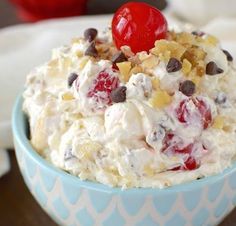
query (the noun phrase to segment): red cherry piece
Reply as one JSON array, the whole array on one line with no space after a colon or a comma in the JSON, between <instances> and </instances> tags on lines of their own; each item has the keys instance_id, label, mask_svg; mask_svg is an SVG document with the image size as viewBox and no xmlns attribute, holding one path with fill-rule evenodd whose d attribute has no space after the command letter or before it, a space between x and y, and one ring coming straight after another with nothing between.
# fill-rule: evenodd
<instances>
[{"instance_id":1,"label":"red cherry piece","mask_svg":"<svg viewBox=\"0 0 236 226\"><path fill-rule=\"evenodd\" d=\"M199 166L199 165L194 158L190 156L185 162L185 165L183 166L179 166L171 169L171 171L186 170L190 170L188 171L193 170L194 170L200 167Z\"/></svg>"},{"instance_id":2,"label":"red cherry piece","mask_svg":"<svg viewBox=\"0 0 236 226\"><path fill-rule=\"evenodd\" d=\"M112 102L110 95L112 91L112 90L116 89L119 85L119 80L117 76L111 75L105 71L101 71L103 72L100 72L94 81L94 82L87 95L87 97L93 98L97 101L95 102L100 102L106 105L110 105Z\"/></svg>"},{"instance_id":3,"label":"red cherry piece","mask_svg":"<svg viewBox=\"0 0 236 226\"><path fill-rule=\"evenodd\" d=\"M202 117L203 127L205 129L211 124L212 120L212 116L211 111L209 107L210 106L207 106L206 102L202 101L204 100L195 99L193 100L195 105L199 111Z\"/></svg>"},{"instance_id":4,"label":"red cherry piece","mask_svg":"<svg viewBox=\"0 0 236 226\"><path fill-rule=\"evenodd\" d=\"M197 98L190 98L180 102L179 106L176 110L177 117L180 122L183 123L191 124L191 122L197 123L198 122L201 124L204 129L208 128L208 127L212 121L212 116L210 108L206 103L205 101ZM191 109L190 111L190 106L188 105L191 105Z\"/></svg>"},{"instance_id":5,"label":"red cherry piece","mask_svg":"<svg viewBox=\"0 0 236 226\"><path fill-rule=\"evenodd\" d=\"M184 165L181 165L171 169L172 171L183 170L192 170L197 169L200 165L200 160L195 157L193 149L194 150L201 148L200 151L204 152L204 147L198 143L192 143L185 145L184 144L182 139L176 135L171 132L170 132L165 135L165 137L163 141L163 145L162 152L170 156L181 156L185 157Z\"/></svg>"},{"instance_id":6,"label":"red cherry piece","mask_svg":"<svg viewBox=\"0 0 236 226\"><path fill-rule=\"evenodd\" d=\"M117 48L120 49L120 47L126 45L130 46L131 50L135 53L142 51L148 51L155 46L154 45L155 41L161 39L165 39L167 32L167 22L165 18L161 12L157 9L145 3L137 2L130 2L125 4L118 9L114 15L112 22L112 31L113 39Z\"/></svg>"}]
</instances>

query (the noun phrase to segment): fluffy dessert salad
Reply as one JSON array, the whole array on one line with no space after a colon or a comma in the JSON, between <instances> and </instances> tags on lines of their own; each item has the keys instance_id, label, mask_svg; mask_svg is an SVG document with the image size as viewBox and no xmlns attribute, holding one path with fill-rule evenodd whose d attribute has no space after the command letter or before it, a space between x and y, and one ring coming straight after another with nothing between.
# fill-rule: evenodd
<instances>
[{"instance_id":1,"label":"fluffy dessert salad","mask_svg":"<svg viewBox=\"0 0 236 226\"><path fill-rule=\"evenodd\" d=\"M85 29L83 38L74 38L70 45L53 50L51 61L35 69L28 75L24 97L23 110L28 115L31 134L31 142L37 152L57 167L77 176L82 180L91 180L111 186L126 188L141 187L162 188L195 180L222 172L225 168L230 167L235 160L236 152L236 73L233 63L233 59L229 52L222 49L218 40L211 35L196 31L191 33L183 32L179 33L168 30L167 22L161 12L147 4L130 2L122 6L114 15L111 28L107 32L100 34L93 28Z\"/></svg>"}]
</instances>

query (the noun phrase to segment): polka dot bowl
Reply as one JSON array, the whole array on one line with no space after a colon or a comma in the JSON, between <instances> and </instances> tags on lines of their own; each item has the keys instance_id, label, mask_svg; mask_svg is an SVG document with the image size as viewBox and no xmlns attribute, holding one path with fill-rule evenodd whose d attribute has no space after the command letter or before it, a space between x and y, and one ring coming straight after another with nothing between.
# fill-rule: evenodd
<instances>
[{"instance_id":1,"label":"polka dot bowl","mask_svg":"<svg viewBox=\"0 0 236 226\"><path fill-rule=\"evenodd\" d=\"M59 225L77 226L178 226L215 226L220 223L227 214L232 211L236 204L236 165L226 170L221 174L165 189L134 189L122 190L118 188L111 188L98 183L83 181L61 170L56 168L39 156L32 147L27 137L27 120L22 111L22 97L19 97L14 108L13 115L13 130L15 147L18 163L26 184L37 201L41 206Z\"/></svg>"}]
</instances>

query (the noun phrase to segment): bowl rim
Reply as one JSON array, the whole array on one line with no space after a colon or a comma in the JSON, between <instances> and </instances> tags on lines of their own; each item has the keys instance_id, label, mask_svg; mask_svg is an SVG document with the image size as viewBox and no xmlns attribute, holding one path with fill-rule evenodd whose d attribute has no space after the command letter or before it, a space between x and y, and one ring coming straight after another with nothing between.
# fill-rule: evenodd
<instances>
[{"instance_id":1,"label":"bowl rim","mask_svg":"<svg viewBox=\"0 0 236 226\"><path fill-rule=\"evenodd\" d=\"M165 188L133 188L123 189L119 187L110 187L101 183L97 182L82 180L80 178L68 173L65 171L54 166L49 162L39 155L33 148L25 133L25 115L22 109L23 101L22 93L17 98L14 105L12 113L12 132L13 130L14 143L20 145L20 147L23 151L26 154L34 161L39 165L51 173L68 182L75 184L80 187L98 191L100 192L117 194L116 193L136 194L145 195L166 195L172 193L176 193L185 191L189 191L199 189L203 187L211 185L224 180L226 177L236 171L236 163L232 164L232 166L226 169L221 173L196 180L173 186Z\"/></svg>"}]
</instances>

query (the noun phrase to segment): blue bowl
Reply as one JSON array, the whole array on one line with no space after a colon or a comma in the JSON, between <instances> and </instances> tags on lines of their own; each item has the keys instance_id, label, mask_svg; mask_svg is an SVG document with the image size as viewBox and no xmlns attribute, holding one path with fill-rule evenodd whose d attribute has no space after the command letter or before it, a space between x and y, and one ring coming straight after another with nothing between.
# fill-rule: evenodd
<instances>
[{"instance_id":1,"label":"blue bowl","mask_svg":"<svg viewBox=\"0 0 236 226\"><path fill-rule=\"evenodd\" d=\"M214 226L220 223L227 214L232 211L236 204L236 164L222 173L217 175L164 189L134 189L122 190L119 188L112 188L95 182L83 181L55 167L43 159L32 147L27 137L27 119L22 110L22 96L17 99L13 113L13 130L15 147L18 163L26 184L37 201L41 206L58 224L72 226L76 225L85 226L191 226Z\"/></svg>"}]
</instances>

